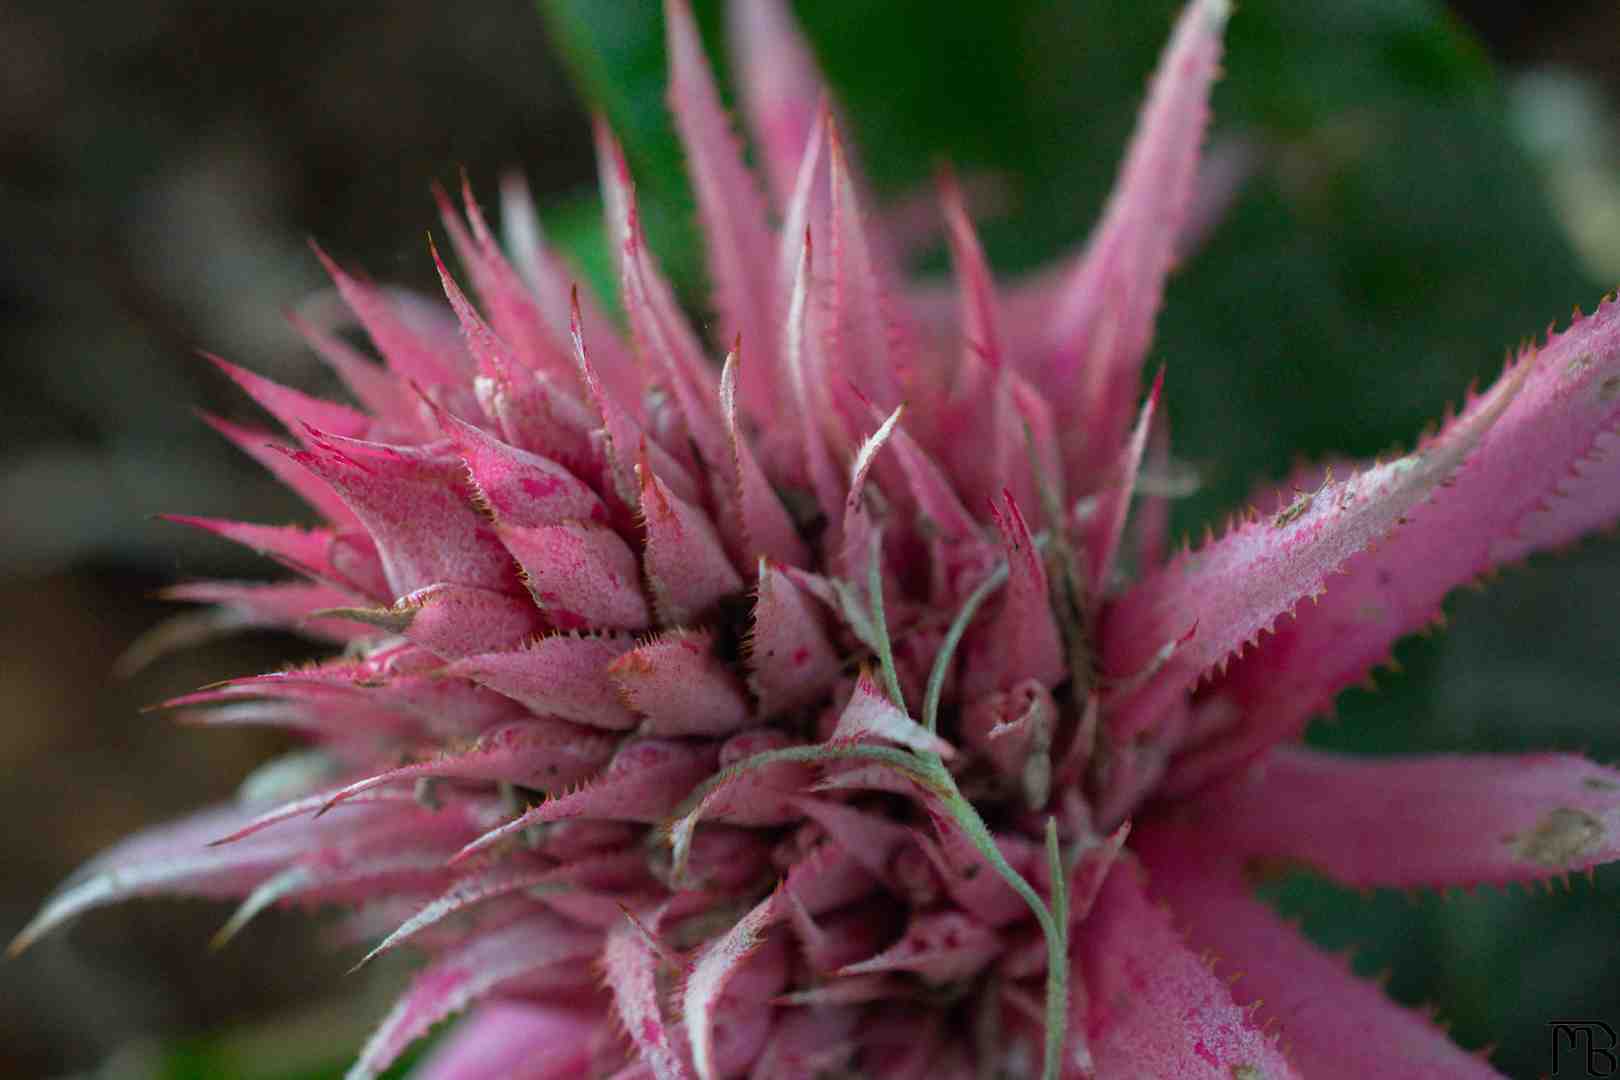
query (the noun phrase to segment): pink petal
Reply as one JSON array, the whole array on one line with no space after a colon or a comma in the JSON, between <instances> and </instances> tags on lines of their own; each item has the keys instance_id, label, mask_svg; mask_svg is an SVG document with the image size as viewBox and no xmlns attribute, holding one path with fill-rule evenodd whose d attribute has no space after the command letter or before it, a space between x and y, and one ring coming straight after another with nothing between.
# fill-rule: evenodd
<instances>
[{"instance_id":1,"label":"pink petal","mask_svg":"<svg viewBox=\"0 0 1620 1080\"><path fill-rule=\"evenodd\" d=\"M495 531L522 568L524 580L534 601L557 628L565 629L603 628L632 630L645 628L651 619L641 585L641 572L634 553L617 533L605 527L578 522L532 527L497 525Z\"/></svg>"},{"instance_id":2,"label":"pink petal","mask_svg":"<svg viewBox=\"0 0 1620 1080\"><path fill-rule=\"evenodd\" d=\"M1179 19L1138 120L1138 127L1107 206L1064 290L1051 328L1046 385L1061 414L1084 419L1069 429L1068 460L1081 489L1088 487L1087 478L1110 463L1121 445L1163 289L1194 194L1200 149L1208 115L1208 92L1218 73L1222 33L1230 9L1226 0L1191 0Z\"/></svg>"},{"instance_id":3,"label":"pink petal","mask_svg":"<svg viewBox=\"0 0 1620 1080\"><path fill-rule=\"evenodd\" d=\"M596 413L563 384L563 380L510 363L498 363L474 380L475 395L482 411L493 420L503 439L510 445L553 460L569 469L593 476L599 462L590 434L600 421Z\"/></svg>"},{"instance_id":4,"label":"pink petal","mask_svg":"<svg viewBox=\"0 0 1620 1080\"><path fill-rule=\"evenodd\" d=\"M162 519L202 530L240 544L302 573L312 576L333 576L327 557L335 534L329 529L308 530L294 526L274 526L187 515L163 514Z\"/></svg>"},{"instance_id":5,"label":"pink petal","mask_svg":"<svg viewBox=\"0 0 1620 1080\"><path fill-rule=\"evenodd\" d=\"M668 736L715 736L731 734L750 723L752 709L736 676L714 653L713 635L707 631L677 630L665 634L616 659L608 670L630 706L648 719L642 730L646 734Z\"/></svg>"},{"instance_id":6,"label":"pink petal","mask_svg":"<svg viewBox=\"0 0 1620 1080\"><path fill-rule=\"evenodd\" d=\"M1169 901L1190 940L1197 948L1213 950L1227 968L1241 974L1231 985L1234 999L1247 1010L1257 1010L1256 1021L1277 1023L1290 1060L1301 1075L1336 1080L1386 1075L1402 1075L1473 1080L1499 1076L1484 1060L1457 1047L1428 1019L1389 1000L1374 982L1353 976L1344 960L1322 953L1247 892L1237 863L1220 864L1221 853L1186 849L1168 835L1133 837L1152 873L1153 892Z\"/></svg>"},{"instance_id":7,"label":"pink petal","mask_svg":"<svg viewBox=\"0 0 1620 1080\"><path fill-rule=\"evenodd\" d=\"M1139 1075L1230 1080L1233 1076L1297 1077L1275 1042L1252 1023L1247 1011L1235 1002L1227 984L1175 933L1169 912L1148 902L1136 865L1127 863L1110 874L1088 922L1074 943L1089 1005L1085 1035L1100 1075ZM1190 917L1185 909L1177 909L1180 919ZM1362 1076L1386 1074L1373 1069ZM1196 907L1204 900L1188 897Z\"/></svg>"},{"instance_id":8,"label":"pink petal","mask_svg":"<svg viewBox=\"0 0 1620 1080\"><path fill-rule=\"evenodd\" d=\"M623 705L608 674L608 664L634 646L633 640L623 635L581 636L560 634L543 637L522 648L472 656L446 667L445 675L469 679L519 702L537 714L549 714L604 730L621 731L634 727L637 718Z\"/></svg>"}]
</instances>

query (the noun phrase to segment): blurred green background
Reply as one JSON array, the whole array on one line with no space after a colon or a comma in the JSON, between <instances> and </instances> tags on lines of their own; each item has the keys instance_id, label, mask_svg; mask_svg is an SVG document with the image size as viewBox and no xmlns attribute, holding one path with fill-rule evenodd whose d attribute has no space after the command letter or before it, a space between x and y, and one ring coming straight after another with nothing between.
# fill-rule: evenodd
<instances>
[{"instance_id":1,"label":"blurred green background","mask_svg":"<svg viewBox=\"0 0 1620 1080\"><path fill-rule=\"evenodd\" d=\"M108 675L114 657L169 610L150 591L186 577L264 573L229 549L149 518L161 510L286 520L299 508L191 417L197 407L251 420L253 412L193 355L199 346L314 390L331 388L279 315L322 283L304 236L380 277L432 287L422 234L434 225L426 185L467 174L487 200L501 169L522 168L538 192L551 236L591 268L603 265L585 106L603 109L624 137L657 246L695 307L704 294L685 185L663 100L662 32L652 0L530 0L373 5L24 3L0 6L0 327L10 391L0 399L0 698L9 706L1 735L0 934L9 934L72 866L131 829L227 795L275 737L181 729L135 708L206 682L307 655L297 639L261 634L171 658L125 682ZM1513 346L1620 282L1620 37L1612 2L1243 0L1231 25L1226 77L1216 92L1212 147L1248 166L1238 198L1172 283L1150 364L1166 363L1174 443L1205 484L1178 508L1178 526L1192 531L1300 458L1401 446ZM796 5L880 191L897 198L926 184L940 161L995 181L1002 203L983 226L990 257L1009 276L1080 244L1103 199L1176 5L1164 0L819 0ZM145 902L95 914L0 969L0 1075L315 1077L339 1073L403 970L350 978L301 914L269 915L217 956L204 949L222 908ZM1403 675L1381 675L1379 693L1352 692L1314 742L1360 751L1567 749L1620 758L1620 546L1611 537L1506 574L1485 593L1454 597L1449 632L1402 647ZM1464 1046L1498 1045L1493 1062L1514 1077L1545 1073L1548 1019L1620 1019L1620 874L1611 869L1548 894L1355 895L1301 877L1278 886L1275 899L1333 948L1356 947L1359 971L1391 970L1396 997L1435 1004ZM725 64L718 4L697 2L713 55ZM916 272L943 271L937 251Z\"/></svg>"}]
</instances>

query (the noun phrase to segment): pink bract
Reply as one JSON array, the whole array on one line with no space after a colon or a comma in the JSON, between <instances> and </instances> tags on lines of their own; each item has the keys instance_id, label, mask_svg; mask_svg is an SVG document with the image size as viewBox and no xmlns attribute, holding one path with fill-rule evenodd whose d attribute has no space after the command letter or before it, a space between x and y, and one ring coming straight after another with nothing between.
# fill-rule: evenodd
<instances>
[{"instance_id":1,"label":"pink bract","mask_svg":"<svg viewBox=\"0 0 1620 1080\"><path fill-rule=\"evenodd\" d=\"M629 333L624 341L541 238L521 186L503 190L504 250L473 200L440 197L444 229L476 304L441 261L448 311L408 302L320 258L384 361L378 366L319 326L299 325L365 410L319 401L222 362L222 369L287 428L281 443L222 422L216 426L303 495L325 522L313 529L177 518L265 553L301 577L281 586L202 583L175 594L219 607L214 627L285 625L346 646L342 656L296 671L237 680L167 703L214 723L278 724L308 736L322 756L278 805L230 805L135 835L86 866L15 939L15 950L92 906L154 893L241 898L230 932L270 903L355 907L386 950L407 943L428 959L349 1074L372 1078L444 1017L473 1010L418 1071L440 1080L510 1077L1254 1077L1487 1076L1489 1065L1313 947L1250 894L1255 869L1297 861L1353 887L1533 882L1620 858L1620 773L1567 755L1350 759L1295 746L1307 721L1432 619L1451 588L1620 517L1620 315L1612 301L1511 361L1500 380L1409 454L1315 478L1197 548L1163 559L1161 507L1136 489L1144 458L1164 453L1160 383L1143 399L1143 359L1192 204L1227 2L1192 0L1176 24L1103 219L1071 265L998 293L954 183L943 183L944 223L960 286L954 312L915 302L783 0L732 3L741 100L769 185L747 170L684 0L667 0L670 107L687 151L714 289L712 339L700 337L646 248L631 173L607 128L597 128L604 196Z\"/></svg>"}]
</instances>

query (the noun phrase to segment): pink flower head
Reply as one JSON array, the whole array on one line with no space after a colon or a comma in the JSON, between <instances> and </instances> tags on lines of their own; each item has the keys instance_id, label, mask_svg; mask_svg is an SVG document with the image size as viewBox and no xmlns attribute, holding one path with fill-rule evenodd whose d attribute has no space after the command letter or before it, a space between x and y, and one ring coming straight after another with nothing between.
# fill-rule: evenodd
<instances>
[{"instance_id":1,"label":"pink flower head","mask_svg":"<svg viewBox=\"0 0 1620 1080\"><path fill-rule=\"evenodd\" d=\"M15 940L16 949L89 907L156 892L242 899L226 935L271 903L345 904L353 939L422 950L427 960L349 1074L372 1078L444 1017L472 1011L421 1070L429 1078L930 1076L1325 1077L1490 1075L1489 1066L1314 948L1250 894L1255 869L1295 860L1355 887L1530 882L1620 858L1620 773L1568 755L1351 759L1295 746L1306 721L1433 618L1453 587L1620 517L1612 444L1620 424L1620 315L1612 302L1513 360L1497 383L1406 456L1304 476L1200 548L1164 558L1162 500L1137 491L1145 455L1164 441L1158 380L1141 403L1142 367L1167 274L1187 229L1227 2L1192 0L1175 27L1103 220L1070 268L998 294L955 185L941 185L959 299L948 312L908 293L825 94L780 0L732 4L743 108L769 183L763 192L745 167L684 0L667 0L670 105L688 154L715 292L714 346L699 336L646 249L631 175L610 132L597 133L628 342L543 242L521 187L503 190L504 250L473 201L442 203L444 229L476 304L440 261L449 313L368 283L319 256L385 362L378 367L319 325L300 326L364 408L319 401L222 362L223 369L288 429L284 441L221 423L220 430L275 471L326 520L315 530L179 518L266 553L300 576L293 584L193 584L181 595L217 606L219 626L284 625L346 646L341 656L304 669L234 680L167 703L215 723L284 725L319 749L278 766L278 802L230 805L136 835L86 866Z\"/></svg>"}]
</instances>

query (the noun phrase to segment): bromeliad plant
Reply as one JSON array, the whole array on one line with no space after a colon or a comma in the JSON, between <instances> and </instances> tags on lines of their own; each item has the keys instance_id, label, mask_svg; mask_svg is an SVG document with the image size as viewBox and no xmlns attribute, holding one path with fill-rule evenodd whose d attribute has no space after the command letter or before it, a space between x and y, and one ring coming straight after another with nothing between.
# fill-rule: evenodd
<instances>
[{"instance_id":1,"label":"bromeliad plant","mask_svg":"<svg viewBox=\"0 0 1620 1080\"><path fill-rule=\"evenodd\" d=\"M1197 549L1165 558L1166 505L1145 482L1168 460L1157 383L1139 408L1142 368L1165 278L1187 223L1227 5L1193 0L1176 26L1103 221L1071 267L997 294L955 185L941 185L959 292L950 306L907 290L802 46L777 0L733 4L742 101L769 184L764 198L743 164L684 0L669 0L670 104L686 147L703 223L724 367L717 367L646 250L630 174L610 134L598 129L603 187L630 347L544 243L521 189L503 191L504 253L470 197L442 221L482 312L438 263L453 317L326 265L386 363L378 367L321 324L300 327L365 408L320 401L220 362L295 441L215 422L326 518L316 530L179 518L264 552L303 577L296 584L193 584L176 595L216 605L211 626L286 625L346 646L339 659L220 685L167 703L218 724L280 724L312 745L253 777L239 803L137 835L88 865L16 939L16 949L89 907L152 892L244 897L224 936L272 903L343 904L351 938L421 948L431 957L350 1072L371 1078L444 1017L474 1009L423 1068L432 1077L1166 1076L1252 1077L1487 1076L1488 1065L1315 949L1250 894L1253 875L1295 861L1356 887L1532 882L1620 857L1620 773L1565 755L1358 760L1299 748L1303 724L1437 615L1451 588L1620 516L1620 477L1604 455L1620 434L1620 315L1612 302L1512 361L1498 382L1404 457L1305 473Z\"/></svg>"}]
</instances>

